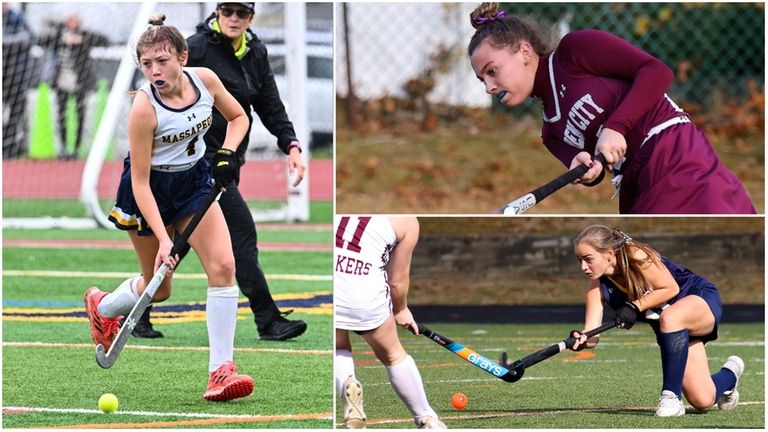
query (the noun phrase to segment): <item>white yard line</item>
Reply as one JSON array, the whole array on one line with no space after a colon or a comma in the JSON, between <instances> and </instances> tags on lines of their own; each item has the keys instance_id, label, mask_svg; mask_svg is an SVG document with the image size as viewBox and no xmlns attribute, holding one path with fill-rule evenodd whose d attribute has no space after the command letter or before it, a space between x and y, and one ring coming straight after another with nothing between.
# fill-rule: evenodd
<instances>
[{"instance_id":1,"label":"white yard line","mask_svg":"<svg viewBox=\"0 0 768 432\"><path fill-rule=\"evenodd\" d=\"M575 410L524 410L519 412L515 411L487 414L477 414L457 415L441 416L440 420L463 420L484 419L546 415L572 415L576 413ZM594 408L580 408L578 413L611 413L618 410L627 411L652 411L656 409L656 406L649 406L645 407L639 406L618 406L616 407ZM413 418L402 418L400 419L389 419L369 420L367 424L382 424L413 423ZM740 401L738 405L764 405L766 401ZM687 409L694 409L690 406L686 406Z\"/></svg>"},{"instance_id":2,"label":"white yard line","mask_svg":"<svg viewBox=\"0 0 768 432\"><path fill-rule=\"evenodd\" d=\"M260 417L257 415L214 414L212 413L189 413L167 412L135 411L119 410L109 415L115 416L120 415L151 416L166 417L201 418L243 418ZM3 414L17 412L21 413L30 412L61 413L94 414L104 414L99 409L66 408L30 407L3 407Z\"/></svg>"}]
</instances>

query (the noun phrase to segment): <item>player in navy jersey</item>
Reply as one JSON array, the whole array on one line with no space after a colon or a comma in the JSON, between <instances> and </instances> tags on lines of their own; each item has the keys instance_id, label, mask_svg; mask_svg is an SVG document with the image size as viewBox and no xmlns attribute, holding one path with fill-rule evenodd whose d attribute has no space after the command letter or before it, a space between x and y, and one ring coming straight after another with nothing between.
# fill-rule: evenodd
<instances>
[{"instance_id":1,"label":"player in navy jersey","mask_svg":"<svg viewBox=\"0 0 768 432\"><path fill-rule=\"evenodd\" d=\"M584 164L591 167L578 182L590 186L602 182L604 170L600 162L592 162L592 155L601 153L615 176L613 182L619 190L619 212L638 214L735 214L757 213L739 179L722 164L703 132L692 123L690 117L665 94L673 78L673 71L659 60L614 35L598 30L575 31L565 35L556 47L539 24L531 20L508 14L495 3L483 3L470 14L471 21L476 30L469 44L468 51L473 69L488 93L507 106L519 105L532 95L543 102L542 138L546 148L569 169Z\"/></svg>"},{"instance_id":2,"label":"player in navy jersey","mask_svg":"<svg viewBox=\"0 0 768 432\"><path fill-rule=\"evenodd\" d=\"M248 121L243 110L214 73L204 68L184 68L188 56L186 41L176 27L164 25L165 15L150 18L150 25L135 45L140 68L148 82L136 92L128 119L128 129L130 152L126 158L115 204L109 218L119 229L127 230L141 266L142 276L126 279L112 294L92 287L85 292L84 299L94 341L108 350L115 338L121 316L129 313L160 265L166 263L172 270L179 257L172 254L173 242L170 235L175 230L181 232L197 210L201 208L213 187L210 164L203 158L205 147L201 136L210 128L213 106L230 122L223 148L230 150L214 158L213 177L217 188L228 185L233 179L233 154L248 129ZM196 252L208 277L206 316L210 347L208 387L204 394L205 400L224 401L250 395L254 387L251 376L237 374L233 359L238 292L235 282L235 266L228 230L220 207L213 203L189 239L189 243ZM171 294L171 275L170 271L153 298L154 302L165 301Z\"/></svg>"},{"instance_id":3,"label":"player in navy jersey","mask_svg":"<svg viewBox=\"0 0 768 432\"><path fill-rule=\"evenodd\" d=\"M348 428L365 428L367 419L363 409L362 386L355 376L349 331L355 332L367 342L386 369L392 387L408 408L418 428L441 429L446 428L428 402L420 374L413 359L404 349L398 337L396 326L407 328L418 334L418 328L407 305L411 259L419 234L419 224L417 218L357 217L336 217L335 222L334 275L334 303L336 338L334 362L334 374L337 393L343 401L344 426Z\"/></svg>"},{"instance_id":4,"label":"player in navy jersey","mask_svg":"<svg viewBox=\"0 0 768 432\"><path fill-rule=\"evenodd\" d=\"M661 353L663 382L659 405L656 411L657 417L684 416L683 394L691 405L701 411L707 410L716 403L721 410L734 410L739 400L738 381L744 370L744 362L738 356L730 356L720 370L710 375L705 343L717 339L718 326L722 315L722 304L719 293L711 281L663 257L649 245L634 241L621 231L594 224L582 231L574 241L575 253L580 262L581 269L590 280L585 296L586 307L584 331L601 326L603 318L603 306L607 305L616 311L616 320L620 328L630 329L636 321L648 322L654 330ZM576 343L569 348L577 351L594 348L599 340L599 335L589 339L582 332L573 330L569 336L576 337Z\"/></svg>"}]
</instances>

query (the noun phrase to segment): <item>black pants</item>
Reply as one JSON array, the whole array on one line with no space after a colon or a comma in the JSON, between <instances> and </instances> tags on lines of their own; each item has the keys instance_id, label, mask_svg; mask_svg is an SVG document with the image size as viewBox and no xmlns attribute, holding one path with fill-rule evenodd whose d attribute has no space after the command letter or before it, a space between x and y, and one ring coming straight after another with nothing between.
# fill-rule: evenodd
<instances>
[{"instance_id":1,"label":"black pants","mask_svg":"<svg viewBox=\"0 0 768 432\"><path fill-rule=\"evenodd\" d=\"M67 145L67 103L70 96L74 96L76 101L77 121L77 129L75 145L73 152L71 156L77 157L82 140L83 128L85 117L85 99L86 93L81 91L70 93L59 90L57 92L58 116L58 125L61 142L61 156L69 156Z\"/></svg>"},{"instance_id":2,"label":"black pants","mask_svg":"<svg viewBox=\"0 0 768 432\"><path fill-rule=\"evenodd\" d=\"M250 211L236 184L232 183L226 188L226 192L220 197L219 202L229 229L236 266L236 277L240 290L248 299L257 327L260 332L280 316L280 312L271 296L265 276L258 260L257 234ZM190 248L187 243L178 253L182 258L189 252Z\"/></svg>"},{"instance_id":3,"label":"black pants","mask_svg":"<svg viewBox=\"0 0 768 432\"><path fill-rule=\"evenodd\" d=\"M232 182L220 198L219 202L229 229L236 266L236 278L241 291L248 299L259 331L264 330L269 324L280 316L280 312L271 296L265 276L258 259L257 233L251 213L236 184Z\"/></svg>"}]
</instances>

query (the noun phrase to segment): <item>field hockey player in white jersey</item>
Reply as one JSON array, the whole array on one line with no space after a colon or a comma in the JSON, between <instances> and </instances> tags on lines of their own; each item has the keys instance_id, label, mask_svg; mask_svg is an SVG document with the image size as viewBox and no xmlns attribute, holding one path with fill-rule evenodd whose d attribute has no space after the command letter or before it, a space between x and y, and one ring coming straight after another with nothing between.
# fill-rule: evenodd
<instances>
[{"instance_id":1,"label":"field hockey player in white jersey","mask_svg":"<svg viewBox=\"0 0 768 432\"><path fill-rule=\"evenodd\" d=\"M365 428L367 421L363 408L362 385L355 377L349 330L357 333L368 343L384 366L393 389L410 411L417 426L423 429L446 429L428 402L421 377L413 358L405 351L398 337L396 326L407 328L418 334L418 327L407 305L411 257L419 235L419 224L417 218L357 217L337 217L335 221L334 276L334 297L336 340L334 371L336 389L343 402L344 425L348 428Z\"/></svg>"},{"instance_id":2,"label":"field hockey player in white jersey","mask_svg":"<svg viewBox=\"0 0 768 432\"><path fill-rule=\"evenodd\" d=\"M155 272L163 263L173 269L179 257L172 253L173 243L171 236L174 231L182 231L197 211L203 207L214 186L212 176L217 188L225 186L234 178L231 157L247 131L248 120L242 108L225 89L217 76L206 68L184 68L188 55L185 39L176 27L164 25L165 15L156 15L149 20L150 25L135 45L140 68L148 82L135 93L128 121L130 153L126 158L115 205L108 218L120 229L127 230L141 266L141 276L123 281L112 294L92 287L83 295L93 340L108 350L118 331L119 319L131 311ZM237 374L233 359L238 291L235 281L235 265L228 230L220 207L214 202L207 211L188 241L198 255L208 278L206 316L210 347L208 386L203 398L213 401L225 401L250 395L254 389L251 376ZM213 171L205 159L203 135L210 126L213 106L229 121L224 149L231 150L214 159ZM153 298L153 302L162 302L170 296L172 275L169 271Z\"/></svg>"}]
</instances>

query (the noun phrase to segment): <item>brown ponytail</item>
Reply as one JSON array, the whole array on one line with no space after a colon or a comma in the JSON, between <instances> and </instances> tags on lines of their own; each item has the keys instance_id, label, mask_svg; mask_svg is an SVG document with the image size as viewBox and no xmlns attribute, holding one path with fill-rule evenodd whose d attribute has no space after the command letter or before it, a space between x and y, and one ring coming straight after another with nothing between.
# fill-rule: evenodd
<instances>
[{"instance_id":1,"label":"brown ponytail","mask_svg":"<svg viewBox=\"0 0 768 432\"><path fill-rule=\"evenodd\" d=\"M159 44L164 44L169 51L174 51L178 55L188 50L186 40L178 29L174 26L165 25L166 14L158 13L151 16L148 20L150 27L140 36L136 46L136 50L137 60L140 60L142 51L151 46Z\"/></svg>"},{"instance_id":2,"label":"brown ponytail","mask_svg":"<svg viewBox=\"0 0 768 432\"><path fill-rule=\"evenodd\" d=\"M512 47L516 52L521 42L526 41L532 46L537 55L543 57L551 53L554 49L556 42L554 38L554 31L535 20L528 17L522 17L510 14L499 8L499 3L484 2L470 13L470 20L472 25L476 30L470 41L468 48L468 55L471 56L477 47L487 38L494 47Z\"/></svg>"}]
</instances>

